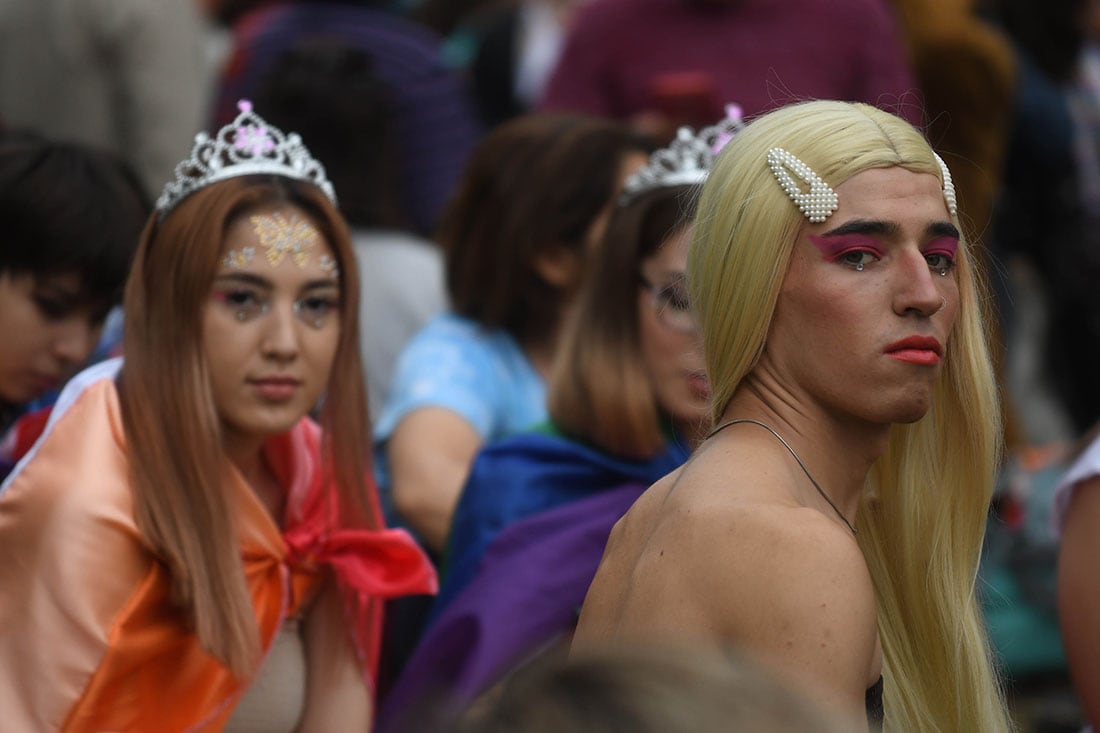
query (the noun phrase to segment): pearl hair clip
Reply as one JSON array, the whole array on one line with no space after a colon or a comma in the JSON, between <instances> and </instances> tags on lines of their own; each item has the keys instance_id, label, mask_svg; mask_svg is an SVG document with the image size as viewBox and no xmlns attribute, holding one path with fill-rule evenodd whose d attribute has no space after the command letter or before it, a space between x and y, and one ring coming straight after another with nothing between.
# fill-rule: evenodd
<instances>
[{"instance_id":1,"label":"pearl hair clip","mask_svg":"<svg viewBox=\"0 0 1100 733\"><path fill-rule=\"evenodd\" d=\"M932 153L940 167L943 178L943 190L945 201L951 215L957 217L957 203L956 194L951 175L945 162L938 154Z\"/></svg>"},{"instance_id":2,"label":"pearl hair clip","mask_svg":"<svg viewBox=\"0 0 1100 733\"><path fill-rule=\"evenodd\" d=\"M773 147L768 152L768 165L779 184L806 218L815 223L820 223L832 216L840 202L835 191L816 174L811 167L780 147ZM958 202L955 196L955 184L943 158L933 152L940 170L944 175L944 201L953 217L958 217ZM800 178L805 185L810 186L810 190L804 190L802 185L793 178L792 173Z\"/></svg>"},{"instance_id":3,"label":"pearl hair clip","mask_svg":"<svg viewBox=\"0 0 1100 733\"><path fill-rule=\"evenodd\" d=\"M838 208L839 202L838 197L834 190L826 183L807 165L795 156L784 149L776 147L769 150L767 156L769 166L777 181L791 200L795 203L810 222L819 223L824 221ZM808 191L791 176L793 172L808 187Z\"/></svg>"},{"instance_id":4,"label":"pearl hair clip","mask_svg":"<svg viewBox=\"0 0 1100 733\"><path fill-rule=\"evenodd\" d=\"M810 222L819 223L824 221L838 208L839 200L834 190L826 183L807 165L795 156L784 149L776 147L769 150L767 156L769 166L777 181L791 200L796 204ZM939 155L933 152L943 176L943 193L945 201L951 215L957 217L957 202L955 188L947 165ZM792 173L810 187L808 191L792 177Z\"/></svg>"}]
</instances>

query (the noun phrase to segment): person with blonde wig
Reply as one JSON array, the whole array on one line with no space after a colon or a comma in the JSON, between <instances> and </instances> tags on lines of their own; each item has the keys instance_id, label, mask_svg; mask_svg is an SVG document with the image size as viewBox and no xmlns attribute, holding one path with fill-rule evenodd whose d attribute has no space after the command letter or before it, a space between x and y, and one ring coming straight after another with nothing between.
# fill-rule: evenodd
<instances>
[{"instance_id":1,"label":"person with blonde wig","mask_svg":"<svg viewBox=\"0 0 1100 733\"><path fill-rule=\"evenodd\" d=\"M372 719L372 685L378 655L382 599L435 590L432 565L407 533L384 528L366 460L369 434L358 343L358 289L354 254L330 184L298 136L270 126L242 101L238 118L214 137L199 134L191 157L179 165L144 230L125 294L124 356L83 371L62 393L43 436L0 489L0 705L10 730L71 731L226 730L300 731L367 730ZM308 416L319 409L320 426Z\"/></svg>"},{"instance_id":2,"label":"person with blonde wig","mask_svg":"<svg viewBox=\"0 0 1100 733\"><path fill-rule=\"evenodd\" d=\"M812 700L845 716L883 717L886 731L1000 731L1010 729L975 598L975 576L999 451L1000 413L987 341L984 290L960 227L951 174L917 129L890 113L862 104L816 100L792 105L755 119L721 151L701 194L688 266L689 290L702 333L714 426L690 461L649 488L615 527L582 609L572 649L632 638L684 638L738 645L804 691Z\"/></svg>"}]
</instances>

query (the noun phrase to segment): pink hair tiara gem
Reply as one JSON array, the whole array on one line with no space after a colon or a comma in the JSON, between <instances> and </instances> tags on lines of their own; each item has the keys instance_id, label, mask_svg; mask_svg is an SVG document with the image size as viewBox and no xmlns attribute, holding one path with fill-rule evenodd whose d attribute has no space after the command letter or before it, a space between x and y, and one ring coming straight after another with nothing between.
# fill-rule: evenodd
<instances>
[{"instance_id":1,"label":"pink hair tiara gem","mask_svg":"<svg viewBox=\"0 0 1100 733\"><path fill-rule=\"evenodd\" d=\"M253 111L252 104L246 99L238 102L239 115L212 138L205 131L197 134L191 155L175 167L175 180L166 184L156 203L156 209L161 220L187 196L208 185L234 177L257 174L277 175L314 184L335 204L336 196L322 164L311 155L297 133L285 133L268 123Z\"/></svg>"}]
</instances>

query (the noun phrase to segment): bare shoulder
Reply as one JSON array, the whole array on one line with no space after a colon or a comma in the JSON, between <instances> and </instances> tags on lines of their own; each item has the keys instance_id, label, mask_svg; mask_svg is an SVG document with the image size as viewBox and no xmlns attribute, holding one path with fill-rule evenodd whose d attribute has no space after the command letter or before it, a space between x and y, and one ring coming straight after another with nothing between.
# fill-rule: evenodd
<instances>
[{"instance_id":1,"label":"bare shoulder","mask_svg":"<svg viewBox=\"0 0 1100 733\"><path fill-rule=\"evenodd\" d=\"M632 582L638 590L648 582L665 589L671 581L688 595L677 602L709 604L716 618L737 620L729 611L746 607L745 598L757 595L779 602L785 594L796 609L802 598L825 598L873 622L874 607L873 588L862 552L850 531L816 509L774 499L776 493L768 483L779 479L766 474L732 472L720 462L693 461L651 486L616 527L608 546L609 554L622 549L638 563Z\"/></svg>"},{"instance_id":2,"label":"bare shoulder","mask_svg":"<svg viewBox=\"0 0 1100 733\"><path fill-rule=\"evenodd\" d=\"M735 475L703 465L688 468L665 496L660 520L642 552L636 579L649 578L654 585L645 596L673 595L684 608L676 613L690 618L709 636L751 648L783 669L796 669L805 682L857 705L868 683L878 672L874 587L862 552L852 532L816 509L773 499L769 475Z\"/></svg>"},{"instance_id":3,"label":"bare shoulder","mask_svg":"<svg viewBox=\"0 0 1100 733\"><path fill-rule=\"evenodd\" d=\"M704 455L664 479L668 490L662 495L665 532L727 546L739 546L740 551L777 545L793 550L800 548L836 553L830 560L863 565L862 554L848 529L817 509L804 506L789 497L789 480L804 481L802 474L789 474L733 457Z\"/></svg>"},{"instance_id":4,"label":"bare shoulder","mask_svg":"<svg viewBox=\"0 0 1100 733\"><path fill-rule=\"evenodd\" d=\"M864 693L880 672L874 589L862 552L852 532L834 519L791 498L792 474L747 454L729 456L715 453L694 456L685 466L650 487L617 525L582 610L577 640L588 642L632 636L682 638L741 647L809 693L811 698L846 715L862 714Z\"/></svg>"},{"instance_id":5,"label":"bare shoulder","mask_svg":"<svg viewBox=\"0 0 1100 733\"><path fill-rule=\"evenodd\" d=\"M760 583L781 593L784 588L803 589L818 596L831 587L843 588L845 596L865 596L873 601L873 589L864 557L854 536L844 527L814 508L767 501L753 495L739 495L730 481L714 486L704 479L701 485L683 486L669 495L662 524L652 540L665 546L666 553L684 567L707 577L717 573L725 577L735 576L743 583Z\"/></svg>"}]
</instances>

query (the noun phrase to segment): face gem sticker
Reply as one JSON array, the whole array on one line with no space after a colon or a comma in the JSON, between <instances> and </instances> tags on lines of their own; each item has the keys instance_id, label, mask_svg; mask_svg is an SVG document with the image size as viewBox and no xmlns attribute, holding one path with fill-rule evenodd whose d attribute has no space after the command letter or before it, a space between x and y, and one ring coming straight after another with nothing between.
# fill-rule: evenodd
<instances>
[{"instance_id":1,"label":"face gem sticker","mask_svg":"<svg viewBox=\"0 0 1100 733\"><path fill-rule=\"evenodd\" d=\"M287 255L300 267L304 267L309 261L309 250L315 246L319 236L312 224L293 215L288 219L278 212L269 215L256 215L249 218L255 232L266 252L266 258L272 267L278 266Z\"/></svg>"}]
</instances>

